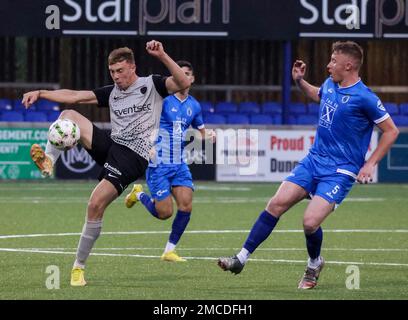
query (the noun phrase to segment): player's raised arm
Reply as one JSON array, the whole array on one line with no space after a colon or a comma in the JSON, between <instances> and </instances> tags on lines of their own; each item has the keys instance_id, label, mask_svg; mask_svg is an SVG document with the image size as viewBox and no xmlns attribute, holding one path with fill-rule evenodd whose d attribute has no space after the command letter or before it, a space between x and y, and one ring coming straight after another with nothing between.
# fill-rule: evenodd
<instances>
[{"instance_id":1,"label":"player's raised arm","mask_svg":"<svg viewBox=\"0 0 408 320\"><path fill-rule=\"evenodd\" d=\"M23 96L22 102L27 109L39 99L41 98L60 103L75 104L79 103L96 104L97 102L96 96L93 91L88 91L84 90L80 91L64 89L58 90L51 90L53 91L45 90L39 90L27 92Z\"/></svg>"},{"instance_id":2,"label":"player's raised arm","mask_svg":"<svg viewBox=\"0 0 408 320\"><path fill-rule=\"evenodd\" d=\"M292 77L294 81L299 88L305 95L311 99L316 102L320 102L320 98L318 94L319 90L319 88L315 86L312 85L305 80L304 81L304 77L306 70L306 64L301 60L296 60L293 66L292 71Z\"/></svg>"},{"instance_id":3,"label":"player's raised arm","mask_svg":"<svg viewBox=\"0 0 408 320\"><path fill-rule=\"evenodd\" d=\"M170 56L164 51L162 43L154 40L147 42L146 47L147 52L151 55L159 59L168 69L172 76L166 79L166 88L169 93L174 93L188 88L191 84L184 72Z\"/></svg>"}]
</instances>

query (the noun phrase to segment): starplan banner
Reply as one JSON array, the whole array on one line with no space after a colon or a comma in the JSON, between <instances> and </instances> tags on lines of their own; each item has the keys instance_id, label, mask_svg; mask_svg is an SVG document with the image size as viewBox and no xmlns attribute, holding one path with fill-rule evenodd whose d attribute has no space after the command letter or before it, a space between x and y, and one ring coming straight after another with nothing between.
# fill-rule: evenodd
<instances>
[{"instance_id":1,"label":"starplan banner","mask_svg":"<svg viewBox=\"0 0 408 320\"><path fill-rule=\"evenodd\" d=\"M179 37L203 37L245 39L257 38L276 39L296 38L298 33L296 20L298 16L293 12L298 9L297 0L276 1L264 0L258 0L251 3L246 0L119 0L38 0L34 1L18 0L2 0L0 11L0 35L51 36L112 36Z\"/></svg>"},{"instance_id":2,"label":"starplan banner","mask_svg":"<svg viewBox=\"0 0 408 320\"><path fill-rule=\"evenodd\" d=\"M216 175L216 180L224 182L240 181L263 182L279 182L285 179L302 158L306 156L314 141L315 134L315 130L250 130L250 132L243 130L241 135L237 132L233 130L227 132L225 130L223 136L219 137L217 132L216 160L217 158ZM372 136L370 146L366 156L369 157L377 146L378 138L378 132L374 131ZM373 182L378 182L377 173L378 169L376 168Z\"/></svg>"},{"instance_id":3,"label":"starplan banner","mask_svg":"<svg viewBox=\"0 0 408 320\"><path fill-rule=\"evenodd\" d=\"M395 39L408 37L408 0L287 0L283 1L261 0L252 1L244 0L38 0L34 1L20 0L2 0L0 8L0 36L39 36L58 37L62 36L151 37L188 37L229 39L256 39L287 40L299 38L334 38Z\"/></svg>"}]
</instances>

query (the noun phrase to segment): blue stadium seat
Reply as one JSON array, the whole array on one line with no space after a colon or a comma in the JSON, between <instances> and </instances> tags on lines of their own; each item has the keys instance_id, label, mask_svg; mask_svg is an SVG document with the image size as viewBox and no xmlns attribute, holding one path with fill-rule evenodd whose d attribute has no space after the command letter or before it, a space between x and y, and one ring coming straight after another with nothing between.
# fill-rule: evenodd
<instances>
[{"instance_id":1,"label":"blue stadium seat","mask_svg":"<svg viewBox=\"0 0 408 320\"><path fill-rule=\"evenodd\" d=\"M289 115L288 119L288 123L286 124L292 125L296 125L297 123L297 117L293 115Z\"/></svg>"},{"instance_id":2,"label":"blue stadium seat","mask_svg":"<svg viewBox=\"0 0 408 320\"><path fill-rule=\"evenodd\" d=\"M25 115L25 121L28 122L48 122L47 114L45 112L35 111L27 111Z\"/></svg>"},{"instance_id":3,"label":"blue stadium seat","mask_svg":"<svg viewBox=\"0 0 408 320\"><path fill-rule=\"evenodd\" d=\"M21 103L21 99L14 99L13 102L13 110L18 111L24 111L26 110L25 106ZM36 110L36 104L34 104L30 106L30 110Z\"/></svg>"},{"instance_id":4,"label":"blue stadium seat","mask_svg":"<svg viewBox=\"0 0 408 320\"><path fill-rule=\"evenodd\" d=\"M45 99L40 99L35 103L37 111L59 111L60 109L59 104L55 102L50 101Z\"/></svg>"},{"instance_id":5,"label":"blue stadium seat","mask_svg":"<svg viewBox=\"0 0 408 320\"><path fill-rule=\"evenodd\" d=\"M297 119L297 124L300 125L317 125L318 120L318 116L316 115L300 115Z\"/></svg>"},{"instance_id":6,"label":"blue stadium seat","mask_svg":"<svg viewBox=\"0 0 408 320\"><path fill-rule=\"evenodd\" d=\"M282 112L282 105L276 102L266 102L262 104L262 113L267 114L281 114Z\"/></svg>"},{"instance_id":7,"label":"blue stadium seat","mask_svg":"<svg viewBox=\"0 0 408 320\"><path fill-rule=\"evenodd\" d=\"M400 107L399 105L401 115L408 115L408 103L402 103L404 104L400 104Z\"/></svg>"},{"instance_id":8,"label":"blue stadium seat","mask_svg":"<svg viewBox=\"0 0 408 320\"><path fill-rule=\"evenodd\" d=\"M240 113L249 114L259 114L260 112L260 107L258 103L254 102L243 102L239 104L239 111Z\"/></svg>"},{"instance_id":9,"label":"blue stadium seat","mask_svg":"<svg viewBox=\"0 0 408 320\"><path fill-rule=\"evenodd\" d=\"M216 112L215 111L214 105L210 102L204 101L202 102L200 102L201 109L203 114L212 113Z\"/></svg>"},{"instance_id":10,"label":"blue stadium seat","mask_svg":"<svg viewBox=\"0 0 408 320\"><path fill-rule=\"evenodd\" d=\"M308 106L308 114L311 115L316 115L316 117L319 113L320 108L320 104L316 103L309 103Z\"/></svg>"},{"instance_id":11,"label":"blue stadium seat","mask_svg":"<svg viewBox=\"0 0 408 320\"><path fill-rule=\"evenodd\" d=\"M249 118L247 115L243 114L231 114L227 115L227 123L230 124L249 124Z\"/></svg>"},{"instance_id":12,"label":"blue stadium seat","mask_svg":"<svg viewBox=\"0 0 408 320\"><path fill-rule=\"evenodd\" d=\"M404 126L404 127L408 126L408 116L396 115L397 116L393 116L392 118L395 123L398 127Z\"/></svg>"},{"instance_id":13,"label":"blue stadium seat","mask_svg":"<svg viewBox=\"0 0 408 320\"><path fill-rule=\"evenodd\" d=\"M12 101L8 99L0 99L0 110L6 110L4 111L11 110L12 110Z\"/></svg>"},{"instance_id":14,"label":"blue stadium seat","mask_svg":"<svg viewBox=\"0 0 408 320\"><path fill-rule=\"evenodd\" d=\"M273 118L271 115L263 114L252 114L254 115L250 115L250 124L258 125L269 124L274 124Z\"/></svg>"},{"instance_id":15,"label":"blue stadium seat","mask_svg":"<svg viewBox=\"0 0 408 320\"><path fill-rule=\"evenodd\" d=\"M280 114L274 114L276 115L272 115L273 119L273 124L278 125L282 125L282 115Z\"/></svg>"},{"instance_id":16,"label":"blue stadium seat","mask_svg":"<svg viewBox=\"0 0 408 320\"><path fill-rule=\"evenodd\" d=\"M299 115L306 114L307 112L306 105L302 103L291 103L289 106L289 113L293 115Z\"/></svg>"},{"instance_id":17,"label":"blue stadium seat","mask_svg":"<svg viewBox=\"0 0 408 320\"><path fill-rule=\"evenodd\" d=\"M216 113L223 114L235 113L238 112L238 109L236 104L235 103L227 102L220 102L216 104L215 109Z\"/></svg>"},{"instance_id":18,"label":"blue stadium seat","mask_svg":"<svg viewBox=\"0 0 408 320\"><path fill-rule=\"evenodd\" d=\"M53 122L57 120L60 114L60 111L49 111L47 115L47 119L49 122Z\"/></svg>"},{"instance_id":19,"label":"blue stadium seat","mask_svg":"<svg viewBox=\"0 0 408 320\"><path fill-rule=\"evenodd\" d=\"M205 115L204 116L204 122L210 124L225 124L226 122L226 120L224 116L219 114L207 114Z\"/></svg>"},{"instance_id":20,"label":"blue stadium seat","mask_svg":"<svg viewBox=\"0 0 408 320\"><path fill-rule=\"evenodd\" d=\"M0 117L0 121L7 122L20 122L24 121L24 118L23 113L16 111L3 111Z\"/></svg>"},{"instance_id":21,"label":"blue stadium seat","mask_svg":"<svg viewBox=\"0 0 408 320\"><path fill-rule=\"evenodd\" d=\"M384 106L387 111L390 115L398 115L399 113L399 109L396 103L383 103Z\"/></svg>"}]
</instances>

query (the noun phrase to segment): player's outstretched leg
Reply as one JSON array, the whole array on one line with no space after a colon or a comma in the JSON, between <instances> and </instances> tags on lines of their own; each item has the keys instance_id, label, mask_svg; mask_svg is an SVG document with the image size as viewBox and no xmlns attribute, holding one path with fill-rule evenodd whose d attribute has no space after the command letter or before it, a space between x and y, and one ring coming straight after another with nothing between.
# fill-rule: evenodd
<instances>
[{"instance_id":1,"label":"player's outstretched leg","mask_svg":"<svg viewBox=\"0 0 408 320\"><path fill-rule=\"evenodd\" d=\"M325 263L324 258L320 256L319 258L320 262L320 264L315 268L310 267L310 261L309 261L301 280L300 281L298 285L298 289L311 289L315 287L319 278L321 272L323 268Z\"/></svg>"},{"instance_id":2,"label":"player's outstretched leg","mask_svg":"<svg viewBox=\"0 0 408 320\"><path fill-rule=\"evenodd\" d=\"M42 176L47 177L52 175L53 171L53 163L51 159L44 151L39 144L33 144L31 147L30 151L30 155L33 161L42 174Z\"/></svg>"},{"instance_id":3,"label":"player's outstretched leg","mask_svg":"<svg viewBox=\"0 0 408 320\"><path fill-rule=\"evenodd\" d=\"M143 193L143 188L141 184L134 184L132 189L130 193L129 192L125 198L125 204L127 208L133 207L139 200L154 217L159 219L159 216L155 206L155 202L153 201L152 201L151 197L144 192Z\"/></svg>"},{"instance_id":4,"label":"player's outstretched leg","mask_svg":"<svg viewBox=\"0 0 408 320\"><path fill-rule=\"evenodd\" d=\"M134 206L139 200L137 196L138 193L143 192L143 188L141 184L134 184L130 193L127 194L125 198L125 204L127 208L130 208Z\"/></svg>"},{"instance_id":5,"label":"player's outstretched leg","mask_svg":"<svg viewBox=\"0 0 408 320\"><path fill-rule=\"evenodd\" d=\"M231 257L221 257L218 261L218 265L225 271L230 271L236 274L240 273L249 257L255 250L270 234L276 225L279 219L275 217L267 211L265 209L259 216L257 220L253 226L247 239L243 247L240 252L236 255Z\"/></svg>"}]
</instances>

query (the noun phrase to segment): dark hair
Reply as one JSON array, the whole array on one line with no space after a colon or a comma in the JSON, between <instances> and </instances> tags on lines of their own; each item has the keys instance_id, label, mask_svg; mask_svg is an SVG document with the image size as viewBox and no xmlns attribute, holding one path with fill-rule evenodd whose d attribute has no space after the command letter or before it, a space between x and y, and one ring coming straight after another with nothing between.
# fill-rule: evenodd
<instances>
[{"instance_id":1,"label":"dark hair","mask_svg":"<svg viewBox=\"0 0 408 320\"><path fill-rule=\"evenodd\" d=\"M114 50L109 54L108 61L109 65L111 65L119 62L126 61L129 63L135 64L134 54L132 50L130 48L126 47L121 47L123 48L118 48Z\"/></svg>"},{"instance_id":2,"label":"dark hair","mask_svg":"<svg viewBox=\"0 0 408 320\"><path fill-rule=\"evenodd\" d=\"M332 49L333 52L337 52L348 55L355 59L356 63L357 63L356 68L359 69L363 63L363 50L361 46L356 43L352 41L338 41L334 43L333 42Z\"/></svg>"},{"instance_id":3,"label":"dark hair","mask_svg":"<svg viewBox=\"0 0 408 320\"><path fill-rule=\"evenodd\" d=\"M192 72L193 73L194 71L192 65L189 61L184 60L180 60L176 62L181 68L184 67L185 67L189 68Z\"/></svg>"}]
</instances>

